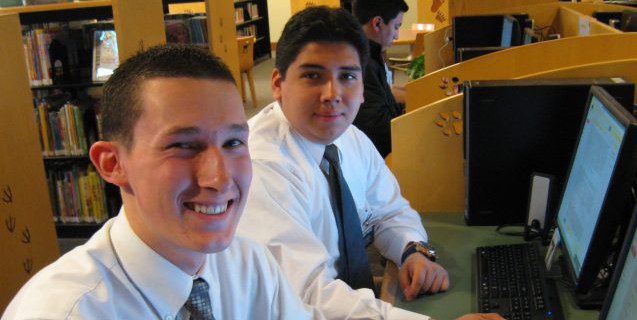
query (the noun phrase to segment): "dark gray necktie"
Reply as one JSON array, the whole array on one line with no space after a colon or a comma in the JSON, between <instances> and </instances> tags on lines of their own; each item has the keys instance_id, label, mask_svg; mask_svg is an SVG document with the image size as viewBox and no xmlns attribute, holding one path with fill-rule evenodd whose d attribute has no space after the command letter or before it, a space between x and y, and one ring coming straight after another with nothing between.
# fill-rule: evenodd
<instances>
[{"instance_id":1,"label":"dark gray necktie","mask_svg":"<svg viewBox=\"0 0 637 320\"><path fill-rule=\"evenodd\" d=\"M354 289L363 288L367 288L374 289L372 278L367 255L365 248L361 225L354 201L349 188L343 176L339 162L338 149L335 145L331 144L326 147L324 155L325 160L329 163L329 171L326 175L331 190L332 200L332 206L336 219L339 236L339 243L340 257L338 274L338 278L346 282Z\"/></svg>"},{"instance_id":2,"label":"dark gray necktie","mask_svg":"<svg viewBox=\"0 0 637 320\"><path fill-rule=\"evenodd\" d=\"M190 294L184 306L188 310L190 314L190 319L195 320L215 320L214 316L212 312L212 308L209 293L209 287L205 280L201 278L193 280L193 286Z\"/></svg>"}]
</instances>

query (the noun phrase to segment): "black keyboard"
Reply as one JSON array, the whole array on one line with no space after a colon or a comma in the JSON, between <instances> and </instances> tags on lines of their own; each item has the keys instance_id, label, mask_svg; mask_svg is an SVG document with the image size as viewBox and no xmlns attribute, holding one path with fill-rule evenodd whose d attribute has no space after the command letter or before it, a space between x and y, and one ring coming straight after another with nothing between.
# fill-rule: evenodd
<instances>
[{"instance_id":1,"label":"black keyboard","mask_svg":"<svg viewBox=\"0 0 637 320\"><path fill-rule=\"evenodd\" d=\"M539 253L537 245L528 243L481 247L476 248L477 254L478 308L479 312L487 313L492 312L498 313L507 319L519 320L534 319L563 319L561 308L554 280L545 278L543 257Z\"/></svg>"}]
</instances>

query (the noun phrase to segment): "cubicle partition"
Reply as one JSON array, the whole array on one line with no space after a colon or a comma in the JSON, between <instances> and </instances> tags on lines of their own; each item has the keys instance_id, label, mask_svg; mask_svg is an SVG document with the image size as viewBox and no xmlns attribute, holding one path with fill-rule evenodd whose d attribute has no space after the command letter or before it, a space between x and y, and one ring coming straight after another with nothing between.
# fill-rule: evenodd
<instances>
[{"instance_id":1,"label":"cubicle partition","mask_svg":"<svg viewBox=\"0 0 637 320\"><path fill-rule=\"evenodd\" d=\"M406 108L408 112L450 96L461 93L461 81L472 80L511 79L526 75L599 62L635 58L637 50L637 33L610 33L599 35L563 38L551 41L545 41L527 45L515 47L479 57L441 69L406 84Z\"/></svg>"},{"instance_id":2,"label":"cubicle partition","mask_svg":"<svg viewBox=\"0 0 637 320\"><path fill-rule=\"evenodd\" d=\"M533 21L535 31L541 34L542 39L546 39L550 35L558 34L562 37L611 33L619 33L620 31L613 28L592 18L593 11L620 11L631 8L625 6L594 3L578 3L558 2L537 3L515 6L504 5L496 7L469 4L462 10L456 10L454 16L470 15L517 13L526 12ZM454 54L450 38L452 34L450 25L451 19L448 25L438 27L436 31L425 36L425 75L454 64Z\"/></svg>"},{"instance_id":3,"label":"cubicle partition","mask_svg":"<svg viewBox=\"0 0 637 320\"><path fill-rule=\"evenodd\" d=\"M464 185L462 121L464 116L462 112L463 94L457 94L440 100L412 111L392 121L392 150L390 167L400 184L402 193L416 210L422 213L437 212L447 212L458 213L464 211ZM571 78L594 77L621 77L637 83L637 58L633 54L633 58L612 60L569 66L522 75L514 78Z\"/></svg>"}]
</instances>

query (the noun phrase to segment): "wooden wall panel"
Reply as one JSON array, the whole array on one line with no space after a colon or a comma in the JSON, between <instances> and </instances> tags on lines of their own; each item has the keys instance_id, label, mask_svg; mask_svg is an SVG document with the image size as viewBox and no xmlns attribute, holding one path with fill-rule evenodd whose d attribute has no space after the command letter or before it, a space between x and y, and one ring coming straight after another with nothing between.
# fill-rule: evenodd
<instances>
[{"instance_id":1,"label":"wooden wall panel","mask_svg":"<svg viewBox=\"0 0 637 320\"><path fill-rule=\"evenodd\" d=\"M0 38L2 42L0 50L0 143L0 315L22 285L39 270L53 261L60 255L53 220L53 215L45 175L37 128L34 119L34 108L29 84L18 15L0 15Z\"/></svg>"}]
</instances>

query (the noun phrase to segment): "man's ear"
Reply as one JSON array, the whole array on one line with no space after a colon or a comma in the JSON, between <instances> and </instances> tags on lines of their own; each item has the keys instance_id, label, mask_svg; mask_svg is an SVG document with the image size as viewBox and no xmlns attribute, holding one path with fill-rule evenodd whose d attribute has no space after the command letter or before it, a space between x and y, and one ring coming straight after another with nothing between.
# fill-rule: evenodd
<instances>
[{"instance_id":1,"label":"man's ear","mask_svg":"<svg viewBox=\"0 0 637 320\"><path fill-rule=\"evenodd\" d=\"M95 167L104 180L123 188L129 184L123 167L121 161L121 153L125 151L122 146L114 142L108 141L96 141L91 147L89 151L89 155L92 162Z\"/></svg>"},{"instance_id":2,"label":"man's ear","mask_svg":"<svg viewBox=\"0 0 637 320\"><path fill-rule=\"evenodd\" d=\"M376 16L371 19L371 24L374 31L379 32L381 31L381 24L383 21L383 20L380 16Z\"/></svg>"},{"instance_id":3,"label":"man's ear","mask_svg":"<svg viewBox=\"0 0 637 320\"><path fill-rule=\"evenodd\" d=\"M282 92L281 94L283 78L281 72L276 68L274 68L272 74L271 85L271 89L273 94L273 98L278 102L281 103Z\"/></svg>"}]
</instances>

